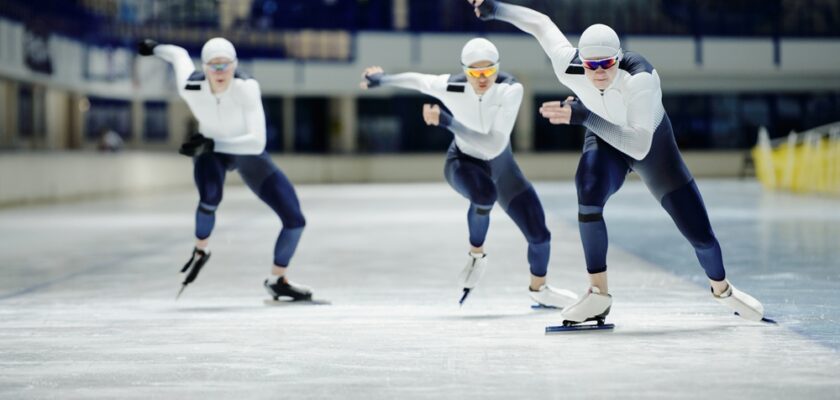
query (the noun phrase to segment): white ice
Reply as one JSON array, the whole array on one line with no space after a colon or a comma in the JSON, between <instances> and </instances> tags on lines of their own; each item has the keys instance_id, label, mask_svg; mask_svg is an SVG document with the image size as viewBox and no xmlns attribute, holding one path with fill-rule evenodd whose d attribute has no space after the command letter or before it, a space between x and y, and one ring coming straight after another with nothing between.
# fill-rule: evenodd
<instances>
[{"instance_id":1,"label":"white ice","mask_svg":"<svg viewBox=\"0 0 840 400\"><path fill-rule=\"evenodd\" d=\"M495 208L486 247L490 260L489 271L461 309L456 277L467 257L466 202L444 184L299 186L298 191L308 223L289 277L314 288L317 297L334 302L328 306L266 306L262 280L268 273L279 220L244 187L227 186L211 245L213 257L196 282L175 302L182 275L176 273L190 253L196 195L191 191L58 205L45 205L0 210L0 399L168 398L315 399L324 398L381 399L449 398L830 399L840 398L840 356L837 352L837 303L823 299L829 318L810 336L805 309L797 306L797 297L810 295L799 266L836 278L839 236L827 239L816 262L793 250L783 255L801 264L769 269L775 256L766 239L780 236L776 222L798 224L789 229L823 229L817 218L837 223L838 200L764 195L755 184L732 181L700 182L736 284L765 302L769 315L781 320L777 326L749 322L733 316L712 299L689 247L670 248L666 243L684 243L659 207L638 181L630 181L605 212L614 240L609 255L614 331L544 336L544 327L559 323L558 312L530 310L525 241L507 215ZM574 188L571 182L537 184L553 236L549 283L581 293L587 285L577 227ZM823 279L827 292L840 293L839 282ZM751 234L737 230L747 222L758 224ZM660 253L684 265L654 261ZM822 233L835 236L836 227Z\"/></svg>"}]
</instances>

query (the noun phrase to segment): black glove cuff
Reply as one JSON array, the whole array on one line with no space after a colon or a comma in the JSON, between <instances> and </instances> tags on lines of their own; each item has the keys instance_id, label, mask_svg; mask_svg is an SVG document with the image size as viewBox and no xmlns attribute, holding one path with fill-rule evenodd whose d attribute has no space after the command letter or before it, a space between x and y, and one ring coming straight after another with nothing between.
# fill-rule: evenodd
<instances>
[{"instance_id":1,"label":"black glove cuff","mask_svg":"<svg viewBox=\"0 0 840 400\"><path fill-rule=\"evenodd\" d=\"M478 8L480 13L479 18L484 21L493 20L496 18L496 13L498 5L495 0L485 0Z\"/></svg>"},{"instance_id":2,"label":"black glove cuff","mask_svg":"<svg viewBox=\"0 0 840 400\"><path fill-rule=\"evenodd\" d=\"M158 44L157 42L151 39L144 39L138 43L138 52L140 55L147 56L154 54L154 49Z\"/></svg>"},{"instance_id":3,"label":"black glove cuff","mask_svg":"<svg viewBox=\"0 0 840 400\"><path fill-rule=\"evenodd\" d=\"M451 126L453 120L453 116L446 110L445 109L441 109L438 126L443 128L447 128Z\"/></svg>"},{"instance_id":4,"label":"black glove cuff","mask_svg":"<svg viewBox=\"0 0 840 400\"><path fill-rule=\"evenodd\" d=\"M368 83L368 88L373 88L381 86L381 82L385 75L384 73L377 73L373 74L367 75L365 77Z\"/></svg>"},{"instance_id":5,"label":"black glove cuff","mask_svg":"<svg viewBox=\"0 0 840 400\"><path fill-rule=\"evenodd\" d=\"M198 156L205 153L213 152L215 145L213 140L205 137L200 134L193 134L187 141L182 144L179 150L180 154L191 157Z\"/></svg>"},{"instance_id":6,"label":"black glove cuff","mask_svg":"<svg viewBox=\"0 0 840 400\"><path fill-rule=\"evenodd\" d=\"M591 111L582 104L577 98L573 100L565 103L567 106L571 107L572 111L570 121L570 125L583 125L588 118L591 114Z\"/></svg>"}]
</instances>

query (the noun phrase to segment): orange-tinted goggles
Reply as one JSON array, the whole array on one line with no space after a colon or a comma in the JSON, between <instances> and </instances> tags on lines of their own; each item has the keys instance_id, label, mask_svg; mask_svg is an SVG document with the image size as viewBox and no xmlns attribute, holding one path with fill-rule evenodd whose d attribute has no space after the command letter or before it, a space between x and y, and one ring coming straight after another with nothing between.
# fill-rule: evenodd
<instances>
[{"instance_id":1,"label":"orange-tinted goggles","mask_svg":"<svg viewBox=\"0 0 840 400\"><path fill-rule=\"evenodd\" d=\"M485 77L489 77L497 73L499 68L498 69L498 64L487 67L476 68L466 67L464 69L465 73L474 78L479 78L483 76Z\"/></svg>"}]
</instances>

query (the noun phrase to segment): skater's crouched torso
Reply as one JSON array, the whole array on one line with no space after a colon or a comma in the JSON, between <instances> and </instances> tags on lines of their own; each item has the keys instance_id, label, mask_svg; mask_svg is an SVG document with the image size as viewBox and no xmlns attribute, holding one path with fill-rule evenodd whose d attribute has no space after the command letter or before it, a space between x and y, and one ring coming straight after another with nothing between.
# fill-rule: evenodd
<instances>
[{"instance_id":1,"label":"skater's crouched torso","mask_svg":"<svg viewBox=\"0 0 840 400\"><path fill-rule=\"evenodd\" d=\"M199 124L199 133L216 141L216 151L230 154L251 155L263 153L265 146L265 118L262 106L260 88L257 81L237 70L228 90L219 94L213 94L203 72L196 71L191 74L186 82L179 87L179 94L186 102Z\"/></svg>"},{"instance_id":2,"label":"skater's crouched torso","mask_svg":"<svg viewBox=\"0 0 840 400\"><path fill-rule=\"evenodd\" d=\"M484 160L493 159L503 152L509 144L510 135L517 116L523 95L523 87L508 74L499 72L493 85L480 95L475 90L463 73L459 74L431 75L410 72L372 78L378 84L416 90L440 100L457 123L458 127L449 126L455 137L455 142L459 149L470 156Z\"/></svg>"}]
</instances>

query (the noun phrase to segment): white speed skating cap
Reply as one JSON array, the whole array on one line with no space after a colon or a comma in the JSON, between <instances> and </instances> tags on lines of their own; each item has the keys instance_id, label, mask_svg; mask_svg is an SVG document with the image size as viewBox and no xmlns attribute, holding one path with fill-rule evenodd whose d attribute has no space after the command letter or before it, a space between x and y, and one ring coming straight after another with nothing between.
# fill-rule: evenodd
<instances>
[{"instance_id":1,"label":"white speed skating cap","mask_svg":"<svg viewBox=\"0 0 840 400\"><path fill-rule=\"evenodd\" d=\"M579 41L579 54L582 59L598 59L610 57L618 54L620 47L620 41L618 36L614 30L607 25L599 24L594 24L587 28L582 34Z\"/></svg>"},{"instance_id":2,"label":"white speed skating cap","mask_svg":"<svg viewBox=\"0 0 840 400\"><path fill-rule=\"evenodd\" d=\"M232 61L236 61L236 52L232 43L226 39L219 37L208 40L203 47L201 53L201 58L203 63L207 63L211 60L215 58L221 57L229 59Z\"/></svg>"},{"instance_id":3,"label":"white speed skating cap","mask_svg":"<svg viewBox=\"0 0 840 400\"><path fill-rule=\"evenodd\" d=\"M475 38L466 43L462 50L461 59L463 66L468 66L481 61L489 61L495 64L499 62L499 53L495 45L488 40L483 38Z\"/></svg>"}]
</instances>

